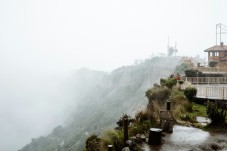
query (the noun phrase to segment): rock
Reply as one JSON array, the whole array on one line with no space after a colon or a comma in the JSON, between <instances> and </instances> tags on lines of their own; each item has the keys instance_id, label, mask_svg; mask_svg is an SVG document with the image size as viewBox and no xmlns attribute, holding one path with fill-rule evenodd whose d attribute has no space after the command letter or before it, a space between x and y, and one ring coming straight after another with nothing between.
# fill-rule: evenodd
<instances>
[{"instance_id":1,"label":"rock","mask_svg":"<svg viewBox=\"0 0 227 151\"><path fill-rule=\"evenodd\" d=\"M144 142L146 142L146 136L145 135L141 135L141 140Z\"/></svg>"},{"instance_id":2,"label":"rock","mask_svg":"<svg viewBox=\"0 0 227 151\"><path fill-rule=\"evenodd\" d=\"M211 143L211 148L214 150L218 150L222 149L220 145L217 143L213 143L212 145Z\"/></svg>"},{"instance_id":3,"label":"rock","mask_svg":"<svg viewBox=\"0 0 227 151\"><path fill-rule=\"evenodd\" d=\"M126 143L127 144L130 146L132 145L132 140L127 140Z\"/></svg>"},{"instance_id":4,"label":"rock","mask_svg":"<svg viewBox=\"0 0 227 151\"><path fill-rule=\"evenodd\" d=\"M138 142L139 144L142 143L141 136L141 134L137 134L136 137L137 144Z\"/></svg>"},{"instance_id":5,"label":"rock","mask_svg":"<svg viewBox=\"0 0 227 151\"><path fill-rule=\"evenodd\" d=\"M129 147L126 147L121 150L122 151L130 151Z\"/></svg>"}]
</instances>

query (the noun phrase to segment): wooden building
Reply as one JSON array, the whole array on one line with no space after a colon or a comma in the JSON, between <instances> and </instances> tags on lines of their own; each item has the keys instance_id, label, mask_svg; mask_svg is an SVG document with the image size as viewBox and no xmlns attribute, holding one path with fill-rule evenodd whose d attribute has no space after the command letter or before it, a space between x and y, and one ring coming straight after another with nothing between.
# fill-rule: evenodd
<instances>
[{"instance_id":1,"label":"wooden building","mask_svg":"<svg viewBox=\"0 0 227 151\"><path fill-rule=\"evenodd\" d=\"M216 45L205 50L204 51L204 52L208 52L208 63L210 67L227 67L227 46L222 43L224 42L221 42L220 45Z\"/></svg>"}]
</instances>

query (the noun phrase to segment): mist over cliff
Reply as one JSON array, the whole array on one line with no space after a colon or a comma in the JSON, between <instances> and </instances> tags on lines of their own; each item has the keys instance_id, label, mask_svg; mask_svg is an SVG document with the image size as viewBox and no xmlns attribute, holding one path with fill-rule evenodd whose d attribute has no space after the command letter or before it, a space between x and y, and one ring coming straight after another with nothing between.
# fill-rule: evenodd
<instances>
[{"instance_id":1,"label":"mist over cliff","mask_svg":"<svg viewBox=\"0 0 227 151\"><path fill-rule=\"evenodd\" d=\"M31 143L22 148L20 151L42 151L46 150L51 151L59 150L70 151L77 151L82 149L87 136L93 133L99 134L106 129L116 127L115 123L123 113L133 116L138 111L145 107L147 103L145 96L145 91L155 83L158 83L160 78L169 76L173 72L175 67L179 62L179 58L175 57L155 57L130 66L125 66L108 73L86 69L78 70L72 77L68 79L68 83L70 83L69 92L75 94L76 101L75 102L75 106L72 105L68 111L72 111L70 115L65 118L65 122L60 125L55 127L51 133L34 139L33 138Z\"/></svg>"}]
</instances>

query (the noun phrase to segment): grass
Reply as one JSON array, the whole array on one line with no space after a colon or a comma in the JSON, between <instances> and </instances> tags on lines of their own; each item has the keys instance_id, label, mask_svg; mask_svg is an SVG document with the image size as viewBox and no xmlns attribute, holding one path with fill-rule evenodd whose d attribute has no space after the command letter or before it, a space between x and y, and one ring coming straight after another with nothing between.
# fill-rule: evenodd
<instances>
[{"instance_id":1,"label":"grass","mask_svg":"<svg viewBox=\"0 0 227 151\"><path fill-rule=\"evenodd\" d=\"M206 109L207 111L207 109L205 105L197 104L198 103L193 103L192 112L191 113L193 117L199 116L206 117L207 117Z\"/></svg>"},{"instance_id":2,"label":"grass","mask_svg":"<svg viewBox=\"0 0 227 151\"><path fill-rule=\"evenodd\" d=\"M207 117L206 108L206 106L204 105L199 104L195 103L192 103L192 110L190 111L186 111L183 115L187 117L185 117L186 121L188 121L195 124L196 123L198 122L195 120L197 116L206 117Z\"/></svg>"},{"instance_id":3,"label":"grass","mask_svg":"<svg viewBox=\"0 0 227 151\"><path fill-rule=\"evenodd\" d=\"M174 110L173 111L174 116L178 122L178 124L185 125L192 125L196 127L201 127L199 122L198 124L196 120L195 120L197 116L206 117L207 117L206 108L208 108L204 105L198 104L193 102L192 104L185 100L181 100L181 101L177 103Z\"/></svg>"}]
</instances>

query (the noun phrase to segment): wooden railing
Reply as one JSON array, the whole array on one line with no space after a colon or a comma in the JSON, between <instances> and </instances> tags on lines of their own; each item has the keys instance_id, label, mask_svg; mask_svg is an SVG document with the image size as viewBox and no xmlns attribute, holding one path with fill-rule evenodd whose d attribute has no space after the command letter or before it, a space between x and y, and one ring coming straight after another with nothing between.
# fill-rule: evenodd
<instances>
[{"instance_id":1,"label":"wooden railing","mask_svg":"<svg viewBox=\"0 0 227 151\"><path fill-rule=\"evenodd\" d=\"M191 82L191 84L227 84L227 77L184 77L181 79L189 82Z\"/></svg>"},{"instance_id":2,"label":"wooden railing","mask_svg":"<svg viewBox=\"0 0 227 151\"><path fill-rule=\"evenodd\" d=\"M194 87L198 88L197 89L197 93L196 97L200 98L215 99L227 100L227 87L215 86L207 86L195 85Z\"/></svg>"}]
</instances>

